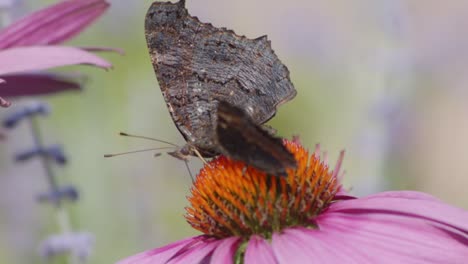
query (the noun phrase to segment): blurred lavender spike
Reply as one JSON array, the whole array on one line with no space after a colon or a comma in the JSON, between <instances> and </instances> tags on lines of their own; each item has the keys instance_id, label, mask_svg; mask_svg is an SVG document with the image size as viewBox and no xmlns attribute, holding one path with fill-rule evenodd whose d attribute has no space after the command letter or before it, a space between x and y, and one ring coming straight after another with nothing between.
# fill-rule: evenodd
<instances>
[{"instance_id":1,"label":"blurred lavender spike","mask_svg":"<svg viewBox=\"0 0 468 264\"><path fill-rule=\"evenodd\" d=\"M18 14L22 11L23 1L24 0L0 0L0 26L3 27L11 23L11 22L13 18L18 16Z\"/></svg>"},{"instance_id":2,"label":"blurred lavender spike","mask_svg":"<svg viewBox=\"0 0 468 264\"><path fill-rule=\"evenodd\" d=\"M63 187L59 187L58 190L46 193L39 194L37 197L37 201L42 202L47 202L51 203L56 204L61 201L66 200L73 202L77 201L79 198L79 193L77 189L73 186L65 186Z\"/></svg>"},{"instance_id":3,"label":"blurred lavender spike","mask_svg":"<svg viewBox=\"0 0 468 264\"><path fill-rule=\"evenodd\" d=\"M60 165L65 165L67 161L67 159L63 151L62 146L58 145L54 145L46 148L40 147L39 147L19 153L15 156L15 161L18 162L23 162L28 160L36 156L45 156L50 158Z\"/></svg>"},{"instance_id":4,"label":"blurred lavender spike","mask_svg":"<svg viewBox=\"0 0 468 264\"><path fill-rule=\"evenodd\" d=\"M40 244L39 249L39 253L43 258L48 259L52 258L52 257L64 254L71 254L77 257L81 261L83 262L87 260L91 254L94 244L95 240L94 236L90 233L86 232L73 232L75 233L70 233L54 235L50 236Z\"/></svg>"},{"instance_id":5,"label":"blurred lavender spike","mask_svg":"<svg viewBox=\"0 0 468 264\"><path fill-rule=\"evenodd\" d=\"M10 8L14 3L14 1L12 0L0 0L0 8L4 9L5 8Z\"/></svg>"},{"instance_id":6,"label":"blurred lavender spike","mask_svg":"<svg viewBox=\"0 0 468 264\"><path fill-rule=\"evenodd\" d=\"M26 107L21 110L14 112L6 117L3 122L3 127L8 128L10 129L15 127L20 121L31 116L38 115L43 115L45 116L49 114L50 110L49 106L48 105L44 103L38 102L38 103Z\"/></svg>"},{"instance_id":7,"label":"blurred lavender spike","mask_svg":"<svg viewBox=\"0 0 468 264\"><path fill-rule=\"evenodd\" d=\"M375 47L371 53L373 58L367 66L373 72L374 88L377 92L369 98L368 116L370 121L362 130L356 141L359 145L360 154L370 165L366 167L365 184L355 188L354 192L363 195L388 189L392 183L386 176L388 159L394 149L399 143L403 131L399 131L402 113L406 98L410 98L411 93L414 93L412 82L413 63L408 44L408 37L410 32L409 15L410 6L407 1L399 0L379 0L372 1L373 13L382 36L380 40L374 43Z\"/></svg>"},{"instance_id":8,"label":"blurred lavender spike","mask_svg":"<svg viewBox=\"0 0 468 264\"><path fill-rule=\"evenodd\" d=\"M52 146L47 148L46 151L47 155L55 160L57 164L64 166L67 162L67 158L63 150L63 147L60 145L52 145Z\"/></svg>"}]
</instances>

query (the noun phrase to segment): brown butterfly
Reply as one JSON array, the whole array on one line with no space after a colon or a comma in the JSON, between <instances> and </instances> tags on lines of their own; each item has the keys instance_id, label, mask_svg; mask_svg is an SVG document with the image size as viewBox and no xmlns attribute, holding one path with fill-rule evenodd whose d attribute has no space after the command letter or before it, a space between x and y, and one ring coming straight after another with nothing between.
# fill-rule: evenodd
<instances>
[{"instance_id":1,"label":"brown butterfly","mask_svg":"<svg viewBox=\"0 0 468 264\"><path fill-rule=\"evenodd\" d=\"M225 102L243 110L242 118L248 116L248 122L255 126L262 125L274 116L278 106L290 100L297 94L290 80L288 71L275 54L266 36L250 39L223 28L217 28L210 24L200 22L198 18L190 15L185 7L185 1L181 0L177 3L163 2L154 2L148 10L145 21L145 33L151 59L161 90L174 123L187 142L182 148L172 153L175 157L198 154L203 157L212 157L222 153L227 154L226 148L221 147L216 139L217 102Z\"/></svg>"}]
</instances>

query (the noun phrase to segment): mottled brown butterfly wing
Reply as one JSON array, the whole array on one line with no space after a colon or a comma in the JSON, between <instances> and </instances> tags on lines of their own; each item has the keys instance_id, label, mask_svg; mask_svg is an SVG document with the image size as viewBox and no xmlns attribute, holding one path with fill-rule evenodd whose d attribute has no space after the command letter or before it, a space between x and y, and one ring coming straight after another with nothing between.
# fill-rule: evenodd
<instances>
[{"instance_id":1,"label":"mottled brown butterfly wing","mask_svg":"<svg viewBox=\"0 0 468 264\"><path fill-rule=\"evenodd\" d=\"M255 125L263 124L275 115L277 107L293 98L296 92L290 80L288 70L277 57L271 48L270 43L265 36L255 39L249 39L224 28L216 28L210 24L202 23L195 17L190 16L184 5L185 0L177 3L163 2L154 2L149 9L145 21L145 33L152 63L162 92L173 120L179 130L186 140L185 152L194 147L205 157L214 156L220 152L215 139L215 125L217 101L225 101L243 109Z\"/></svg>"},{"instance_id":2,"label":"mottled brown butterfly wing","mask_svg":"<svg viewBox=\"0 0 468 264\"><path fill-rule=\"evenodd\" d=\"M293 155L284 147L281 139L273 136L254 123L252 119L242 110L226 102L222 101L218 103L216 134L217 144L224 155L236 160L244 161L245 163L272 175L286 175L286 168L296 168L296 162Z\"/></svg>"}]
</instances>

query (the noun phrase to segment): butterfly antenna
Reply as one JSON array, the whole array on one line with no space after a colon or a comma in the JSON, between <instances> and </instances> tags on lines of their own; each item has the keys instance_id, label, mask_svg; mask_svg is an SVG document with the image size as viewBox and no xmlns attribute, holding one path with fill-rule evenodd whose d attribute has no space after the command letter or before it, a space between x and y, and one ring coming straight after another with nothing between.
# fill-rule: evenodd
<instances>
[{"instance_id":1,"label":"butterfly antenna","mask_svg":"<svg viewBox=\"0 0 468 264\"><path fill-rule=\"evenodd\" d=\"M113 157L123 155L136 153L156 150L169 149L179 148L181 147L173 143L167 141L149 137L137 135L135 135L123 132L120 132L119 135L122 136L137 138L155 141L158 142L167 144L172 146L173 147L168 147L154 148L138 150L131 151L113 154L107 154L103 156L105 157ZM173 156L184 161L184 163L187 169L193 184L195 181L195 179L188 165L188 161L187 160L174 155L171 156ZM194 148L194 151L199 158L206 164L207 162L202 156L196 148ZM162 155L162 154L163 153L159 152L154 154L154 157L158 157ZM172 152L168 152L169 155Z\"/></svg>"},{"instance_id":2,"label":"butterfly antenna","mask_svg":"<svg viewBox=\"0 0 468 264\"><path fill-rule=\"evenodd\" d=\"M137 138L143 139L150 140L158 142L163 143L176 147L181 147L173 143L167 141L154 138L144 136L129 134L124 132L120 132L119 135L122 136Z\"/></svg>"},{"instance_id":3,"label":"butterfly antenna","mask_svg":"<svg viewBox=\"0 0 468 264\"><path fill-rule=\"evenodd\" d=\"M146 149L136 150L124 152L112 154L105 154L104 157L106 158L113 157L117 156L130 154L142 152L152 151L156 150L169 149L173 149L173 147L163 147L159 148L154 148ZM159 156L162 154L160 153L156 153L155 156Z\"/></svg>"}]
</instances>

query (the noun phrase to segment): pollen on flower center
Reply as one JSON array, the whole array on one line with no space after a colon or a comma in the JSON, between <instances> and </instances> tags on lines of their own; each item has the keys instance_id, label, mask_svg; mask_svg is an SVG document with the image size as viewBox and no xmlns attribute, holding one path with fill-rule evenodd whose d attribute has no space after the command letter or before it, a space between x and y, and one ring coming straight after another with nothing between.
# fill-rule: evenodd
<instances>
[{"instance_id":1,"label":"pollen on flower center","mask_svg":"<svg viewBox=\"0 0 468 264\"><path fill-rule=\"evenodd\" d=\"M340 186L336 176L337 172L331 171L326 163L321 161L317 152L311 155L301 146L295 142L285 140L284 143L288 150L293 153L297 162L297 169L287 171L287 177L279 177L268 175L256 169L246 166L243 162L233 161L223 156L218 157L210 162L201 170L191 191L191 195L188 199L191 205L186 208L186 219L192 227L206 234L220 238L235 236L248 237L254 234L261 235L266 238L270 238L272 233L288 227L297 226L313 227L313 219L332 201Z\"/></svg>"}]
</instances>

